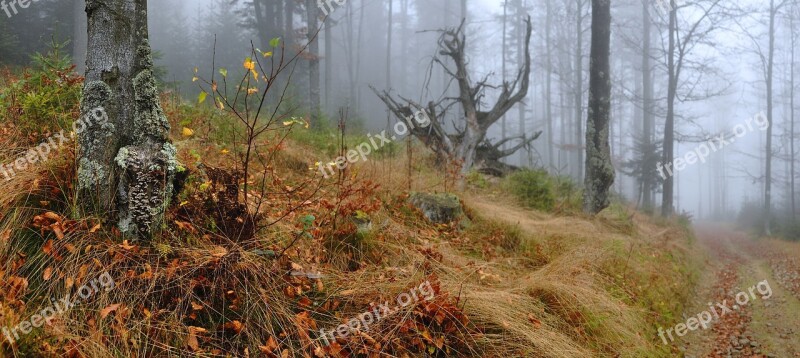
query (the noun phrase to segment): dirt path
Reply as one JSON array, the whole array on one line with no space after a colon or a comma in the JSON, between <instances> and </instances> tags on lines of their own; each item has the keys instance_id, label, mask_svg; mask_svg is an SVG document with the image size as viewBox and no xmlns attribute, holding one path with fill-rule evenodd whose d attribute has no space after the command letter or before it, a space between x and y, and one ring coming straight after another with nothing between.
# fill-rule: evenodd
<instances>
[{"instance_id":1,"label":"dirt path","mask_svg":"<svg viewBox=\"0 0 800 358\"><path fill-rule=\"evenodd\" d=\"M787 254L776 249L770 241L753 241L743 234L721 225L702 225L696 231L700 247L706 250L709 259L700 282L697 297L688 310L686 318L693 316L701 317L702 312L710 312L714 318L708 329L700 329L688 332L683 343L678 343L685 352L685 357L800 357L800 302L797 295L783 286L787 276L794 277L799 273L790 271L794 268L784 269L790 272L780 272L777 278L773 273L778 267L775 263L786 259Z\"/></svg>"}]
</instances>

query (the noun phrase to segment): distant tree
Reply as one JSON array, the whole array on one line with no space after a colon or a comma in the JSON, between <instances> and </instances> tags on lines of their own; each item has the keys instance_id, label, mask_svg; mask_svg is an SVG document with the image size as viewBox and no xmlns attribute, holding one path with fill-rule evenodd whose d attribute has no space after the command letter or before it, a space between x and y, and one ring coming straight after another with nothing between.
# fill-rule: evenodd
<instances>
[{"instance_id":1,"label":"distant tree","mask_svg":"<svg viewBox=\"0 0 800 358\"><path fill-rule=\"evenodd\" d=\"M592 0L592 34L590 60L590 74L588 116L586 132L586 172L584 186L584 212L591 214L597 214L610 204L609 195L609 188L613 185L615 173L611 158L609 139L609 131L611 96L610 51L611 19L610 0Z\"/></svg>"},{"instance_id":2,"label":"distant tree","mask_svg":"<svg viewBox=\"0 0 800 358\"><path fill-rule=\"evenodd\" d=\"M662 165L671 166L674 160L675 126L676 113L675 106L677 100L697 100L706 99L721 94L726 89L710 91L698 95L693 92L702 91L700 84L703 71L711 71L711 65L700 60L690 58L692 51L698 48L699 44L709 42L714 31L722 25L715 17L721 0L701 0L690 4L675 0L670 0L670 6L668 28L668 47L666 51L666 67L668 75L667 104L667 110L664 131L663 152ZM674 189L675 183L673 175L667 175L664 181L662 195L662 216L668 216L674 215ZM679 23L678 11L689 6L696 7L699 16L692 18L692 22L685 24ZM687 84L681 81L692 68L695 75ZM684 94L679 98L679 91L684 83L688 88Z\"/></svg>"},{"instance_id":3,"label":"distant tree","mask_svg":"<svg viewBox=\"0 0 800 358\"><path fill-rule=\"evenodd\" d=\"M306 0L307 18L308 63L309 69L309 112L311 120L311 124L315 126L319 126L320 102L320 80L319 57L319 43L316 38L319 32L319 9L315 6L317 1L311 0Z\"/></svg>"},{"instance_id":4,"label":"distant tree","mask_svg":"<svg viewBox=\"0 0 800 358\"><path fill-rule=\"evenodd\" d=\"M15 63L20 56L18 49L18 37L10 29L6 18L0 14L0 64L8 64Z\"/></svg>"},{"instance_id":5,"label":"distant tree","mask_svg":"<svg viewBox=\"0 0 800 358\"><path fill-rule=\"evenodd\" d=\"M86 77L81 111L85 116L103 108L109 120L105 123L92 122L79 134L77 202L81 203L85 212L116 221L119 228L124 234L135 238L148 239L159 228L172 191L172 180L178 168L175 148L168 139L169 124L160 104L153 69L154 65L148 38L147 0L88 1L86 9L88 17L88 45Z\"/></svg>"}]
</instances>

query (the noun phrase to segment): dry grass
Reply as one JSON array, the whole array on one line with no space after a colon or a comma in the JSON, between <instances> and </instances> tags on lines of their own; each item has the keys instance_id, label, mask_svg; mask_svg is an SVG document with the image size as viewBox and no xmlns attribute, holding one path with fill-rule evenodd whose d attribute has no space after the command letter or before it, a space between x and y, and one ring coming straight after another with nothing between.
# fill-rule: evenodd
<instances>
[{"instance_id":1,"label":"dry grass","mask_svg":"<svg viewBox=\"0 0 800 358\"><path fill-rule=\"evenodd\" d=\"M403 203L407 191L453 191L454 178L432 168L430 158L419 148L413 148L410 159L404 142L395 156L359 164L347 172L348 183L376 182L382 187L370 197L382 200L378 209L368 212L373 228L364 235L346 235L328 230L332 212L323 202L334 201L341 189L327 181L311 203L250 241L235 242L216 235L185 232L172 225L153 243L123 243L108 223L99 231L90 230L97 221L85 217L63 239L55 239L51 231L30 230L35 216L52 209L68 219L71 213L70 174L72 167L68 155L36 170L28 170L10 182L0 181L0 206L5 217L0 232L11 232L2 242L3 284L7 292L15 287L12 277L25 277L28 286L16 295L6 295L1 323L11 327L40 310L50 297L58 299L106 271L115 279L115 289L99 292L39 330L22 338L16 346L4 345L6 354L22 356L39 355L84 357L222 355L312 356L325 351L316 337L320 327L329 330L371 308L371 303L389 300L424 281L433 280L441 288L433 309L447 314L443 325L430 321L430 307L416 305L384 319L362 335L337 342L344 348L370 356L431 356L422 353L443 337L443 344L433 356L588 357L623 357L670 356L655 344L654 324L681 305L674 302L655 310L656 301L681 300L680 293L691 262L687 232L672 223L658 224L639 214L604 213L600 218L555 215L508 206L502 193L472 188L462 195L472 223L468 229L427 224ZM279 169L282 186L291 186L313 175L312 163L330 159L304 144L289 141L276 153L270 165ZM196 138L179 141L182 161L189 164L198 157L212 165L223 166L231 159L218 154L221 146ZM258 254L267 250L282 252L298 230L297 216L313 212L320 226L277 259ZM291 198L270 198L267 214L280 212L307 193L296 193ZM323 274L321 279L290 275L291 271ZM356 197L341 206L367 205L364 198ZM676 287L657 288L665 282L675 283ZM46 208L36 204L42 200L52 201ZM44 280L48 267L53 275ZM42 250L51 239L52 248Z\"/></svg>"}]
</instances>

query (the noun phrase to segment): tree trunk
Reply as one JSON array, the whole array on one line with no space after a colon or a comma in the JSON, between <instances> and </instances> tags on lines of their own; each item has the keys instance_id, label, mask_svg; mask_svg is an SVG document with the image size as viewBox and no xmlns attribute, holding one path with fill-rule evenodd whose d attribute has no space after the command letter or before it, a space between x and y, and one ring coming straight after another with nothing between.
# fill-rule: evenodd
<instances>
[{"instance_id":1,"label":"tree trunk","mask_svg":"<svg viewBox=\"0 0 800 358\"><path fill-rule=\"evenodd\" d=\"M551 42L552 38L551 34L552 24L552 0L545 0L546 11L545 40L546 41L545 56L546 56L545 73L546 77L545 104L547 151L548 160L547 164L549 171L554 169L554 152L552 116L552 49Z\"/></svg>"},{"instance_id":2,"label":"tree trunk","mask_svg":"<svg viewBox=\"0 0 800 358\"><path fill-rule=\"evenodd\" d=\"M676 46L675 41L677 34L677 8L675 0L670 0L669 26L668 65L668 82L667 114L665 124L662 165L667 166L671 166L674 159L674 106L677 88L677 75L675 65ZM674 212L673 199L674 175L665 175L662 194L662 216L671 216Z\"/></svg>"},{"instance_id":3,"label":"tree trunk","mask_svg":"<svg viewBox=\"0 0 800 358\"><path fill-rule=\"evenodd\" d=\"M576 175L575 178L577 182L583 181L583 167L582 163L584 162L582 145L583 135L581 119L583 114L582 110L583 96L582 98L583 86L582 68L583 30L583 0L576 0L576 34L577 40L574 57L575 65L575 149L577 156L575 163L574 161Z\"/></svg>"},{"instance_id":4,"label":"tree trunk","mask_svg":"<svg viewBox=\"0 0 800 358\"><path fill-rule=\"evenodd\" d=\"M769 236L771 233L771 227L770 223L771 215L771 198L772 176L772 161L773 157L772 152L773 113L773 81L775 38L775 21L777 11L774 0L770 0L769 48L766 78L767 96L767 117L769 125L767 129L766 148L765 188L764 215L764 233Z\"/></svg>"},{"instance_id":5,"label":"tree trunk","mask_svg":"<svg viewBox=\"0 0 800 358\"><path fill-rule=\"evenodd\" d=\"M517 63L520 64L524 62L526 54L525 53L527 44L523 41L526 35L525 30L522 26L525 16L524 17L526 4L522 0L518 0L518 8L516 12L517 26ZM527 107L524 99L522 99L519 104L518 108L519 126L519 132L524 135L527 134L526 121ZM531 154L529 150L526 150L524 154L528 162L530 162Z\"/></svg>"},{"instance_id":6,"label":"tree trunk","mask_svg":"<svg viewBox=\"0 0 800 358\"><path fill-rule=\"evenodd\" d=\"M643 147L648 157L652 157L650 151L652 146L654 122L654 115L653 100L654 86L653 82L650 56L651 42L651 31L652 25L649 12L650 3L647 1L643 1L642 9L643 21L642 73L642 82L643 92L642 101L643 117L642 136ZM643 207L647 210L651 210L653 206L653 190L655 186L650 170L645 170L644 180L642 184L643 188Z\"/></svg>"},{"instance_id":7,"label":"tree trunk","mask_svg":"<svg viewBox=\"0 0 800 358\"><path fill-rule=\"evenodd\" d=\"M309 56L308 55L309 69L309 74L310 78L309 83L310 88L309 95L310 108L309 109L310 121L313 126L319 126L320 102L319 44L317 37L319 24L318 23L318 9L314 0L307 0L306 3L308 27L307 34Z\"/></svg>"},{"instance_id":8,"label":"tree trunk","mask_svg":"<svg viewBox=\"0 0 800 358\"><path fill-rule=\"evenodd\" d=\"M134 238L148 239L160 225L172 191L172 180L179 166L176 160L176 149L168 140L169 124L160 106L153 69L153 62L148 41L146 0L88 0L86 8L88 19L88 46L86 78L81 110L84 115L101 107L107 112L108 122L101 125L90 125L79 134L78 171L78 199L87 213L118 221L118 226L123 233Z\"/></svg>"},{"instance_id":9,"label":"tree trunk","mask_svg":"<svg viewBox=\"0 0 800 358\"><path fill-rule=\"evenodd\" d=\"M333 35L332 30L333 22L329 14L324 21L325 30L324 28L325 40L325 85L325 110L330 112L331 104L332 67L333 53L332 37Z\"/></svg>"},{"instance_id":10,"label":"tree trunk","mask_svg":"<svg viewBox=\"0 0 800 358\"><path fill-rule=\"evenodd\" d=\"M610 57L610 27L611 21L610 0L592 0L592 32L590 64L589 110L586 133L586 171L584 201L584 211L590 214L598 213L610 204L608 192L614 181L615 173L611 160L609 140L609 130L611 97Z\"/></svg>"},{"instance_id":11,"label":"tree trunk","mask_svg":"<svg viewBox=\"0 0 800 358\"><path fill-rule=\"evenodd\" d=\"M791 187L789 191L792 198L792 220L797 220L797 207L796 203L797 199L797 193L795 193L795 155L794 143L795 139L794 120L794 63L795 45L797 42L797 34L795 33L794 22L794 18L792 15L789 19L789 29L791 32L791 39L792 43L791 50L792 51L789 71L791 72L789 84L789 120L791 121L789 125L789 149L791 153L789 155L789 174L790 182L789 184Z\"/></svg>"},{"instance_id":12,"label":"tree trunk","mask_svg":"<svg viewBox=\"0 0 800 358\"><path fill-rule=\"evenodd\" d=\"M391 56L392 44L393 22L393 0L389 0L388 14L387 35L386 60L386 87L391 89L392 85L392 79L391 75L393 71L391 64L392 54Z\"/></svg>"},{"instance_id":13,"label":"tree trunk","mask_svg":"<svg viewBox=\"0 0 800 358\"><path fill-rule=\"evenodd\" d=\"M507 79L507 54L508 50L507 45L508 41L507 37L508 13L508 0L504 0L503 3L502 30L502 78L505 83ZM507 139L507 119L505 114L501 120L501 140Z\"/></svg>"}]
</instances>

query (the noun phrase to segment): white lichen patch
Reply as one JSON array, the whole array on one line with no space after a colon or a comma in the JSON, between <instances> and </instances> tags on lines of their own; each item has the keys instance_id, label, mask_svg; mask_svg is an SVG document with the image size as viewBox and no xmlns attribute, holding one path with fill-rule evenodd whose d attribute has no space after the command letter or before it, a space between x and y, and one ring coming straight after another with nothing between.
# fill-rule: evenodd
<instances>
[{"instance_id":1,"label":"white lichen patch","mask_svg":"<svg viewBox=\"0 0 800 358\"><path fill-rule=\"evenodd\" d=\"M87 111L104 106L105 102L111 98L112 91L109 85L102 81L91 81L85 84L82 102L82 108Z\"/></svg>"},{"instance_id":2,"label":"white lichen patch","mask_svg":"<svg viewBox=\"0 0 800 358\"><path fill-rule=\"evenodd\" d=\"M80 190L92 188L100 182L108 177L108 171L105 165L96 161L90 160L86 158L82 158L79 162L77 179L78 177L78 189Z\"/></svg>"}]
</instances>

